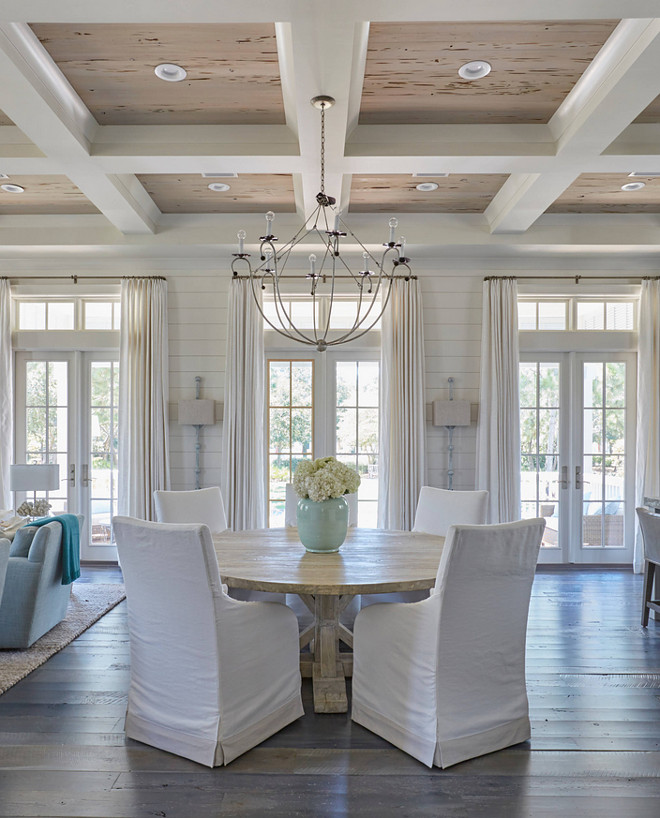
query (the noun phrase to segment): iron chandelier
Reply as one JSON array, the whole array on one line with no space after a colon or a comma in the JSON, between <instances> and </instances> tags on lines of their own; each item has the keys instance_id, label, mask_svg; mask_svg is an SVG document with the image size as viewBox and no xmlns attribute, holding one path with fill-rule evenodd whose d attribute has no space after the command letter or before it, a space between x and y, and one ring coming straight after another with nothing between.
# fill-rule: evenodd
<instances>
[{"instance_id":1,"label":"iron chandelier","mask_svg":"<svg viewBox=\"0 0 660 818\"><path fill-rule=\"evenodd\" d=\"M234 254L231 269L235 277L243 276L249 279L253 297L264 320L270 327L286 338L315 347L319 351L357 339L369 331L379 321L388 305L394 277L411 278L410 259L405 256L405 237L395 240L395 232L398 222L394 217L389 220L389 238L378 261L348 227L336 206L336 199L325 193L325 111L335 103L334 97L316 96L310 101L320 112L320 192L316 195L317 206L298 232L284 246L276 247L277 238L273 233L274 212L266 213L266 234L260 237L260 264L253 268L244 246L245 230L238 231L239 252ZM311 283L310 292L313 302L313 329L304 330L295 326L280 285L292 253L298 245L309 240L320 244L320 264L314 252L309 257L310 267L306 277ZM355 319L350 329L331 332L332 309L338 294L336 284L339 279L352 280L357 305ZM354 272L340 251L340 240L349 235L362 249L363 268ZM265 314L261 302L261 292L272 288L276 323ZM328 306L322 321L318 318L317 299L325 298ZM330 229L328 212L334 215L333 225ZM390 272L384 270L387 262L393 263ZM406 271L402 274L396 268L402 268Z\"/></svg>"}]
</instances>

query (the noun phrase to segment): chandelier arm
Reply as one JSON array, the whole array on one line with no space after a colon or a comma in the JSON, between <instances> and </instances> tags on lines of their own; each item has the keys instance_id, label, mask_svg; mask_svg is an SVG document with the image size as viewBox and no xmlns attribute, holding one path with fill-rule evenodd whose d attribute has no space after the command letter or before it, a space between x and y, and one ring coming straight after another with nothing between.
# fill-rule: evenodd
<instances>
[{"instance_id":1,"label":"chandelier arm","mask_svg":"<svg viewBox=\"0 0 660 818\"><path fill-rule=\"evenodd\" d=\"M388 275L381 270L377 281L376 288L368 308L363 318L355 323L353 327L347 332L334 341L335 344L357 339L373 328L383 315L389 301L394 277L394 275ZM383 279L388 281L387 293L379 311L368 326L356 335L351 335L355 330L360 328L367 320L371 311L375 304Z\"/></svg>"},{"instance_id":2,"label":"chandelier arm","mask_svg":"<svg viewBox=\"0 0 660 818\"><path fill-rule=\"evenodd\" d=\"M262 307L261 302L255 291L255 284L259 281L259 286L261 290L265 290L266 286L264 282L266 276L272 276L272 271L268 271L258 278L255 276L250 276L250 281L253 298L260 314L264 321L274 330L284 337L293 340L308 344L312 343L309 339L302 335L300 339L295 337L291 332L284 329L284 325L278 312L278 319L282 327L277 327L266 315ZM277 302L276 304L276 312L277 310Z\"/></svg>"}]
</instances>

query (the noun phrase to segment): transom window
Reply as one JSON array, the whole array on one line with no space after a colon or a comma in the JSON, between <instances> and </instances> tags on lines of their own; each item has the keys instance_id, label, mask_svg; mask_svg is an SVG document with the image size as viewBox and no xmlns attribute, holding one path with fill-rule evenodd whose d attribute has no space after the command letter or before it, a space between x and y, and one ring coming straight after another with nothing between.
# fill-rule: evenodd
<instances>
[{"instance_id":1,"label":"transom window","mask_svg":"<svg viewBox=\"0 0 660 818\"><path fill-rule=\"evenodd\" d=\"M71 299L56 298L48 299L39 299L16 297L16 329L25 331L92 330L118 330L120 326L120 299L75 298Z\"/></svg>"},{"instance_id":2,"label":"transom window","mask_svg":"<svg viewBox=\"0 0 660 818\"><path fill-rule=\"evenodd\" d=\"M636 328L636 299L632 298L625 299L571 298L535 298L521 297L518 301L518 311L519 331L570 330L608 330L631 331Z\"/></svg>"},{"instance_id":3,"label":"transom window","mask_svg":"<svg viewBox=\"0 0 660 818\"><path fill-rule=\"evenodd\" d=\"M314 312L314 300L308 296L292 296L282 299L285 315L278 316L278 307L272 297L264 297L263 306L264 315L276 326L280 324L280 317L284 322L287 315L294 326L302 330L308 330L313 329L316 321L316 327L324 327L328 319L330 300L329 296L316 296L316 316ZM353 296L348 297L334 296L330 321L330 328L334 330L351 329L356 320L359 301ZM380 299L376 299L370 313L365 318L366 310L363 302L361 316L364 320L362 326L367 329L380 310ZM264 325L266 330L272 329L265 320ZM379 320L372 329L380 329Z\"/></svg>"}]
</instances>

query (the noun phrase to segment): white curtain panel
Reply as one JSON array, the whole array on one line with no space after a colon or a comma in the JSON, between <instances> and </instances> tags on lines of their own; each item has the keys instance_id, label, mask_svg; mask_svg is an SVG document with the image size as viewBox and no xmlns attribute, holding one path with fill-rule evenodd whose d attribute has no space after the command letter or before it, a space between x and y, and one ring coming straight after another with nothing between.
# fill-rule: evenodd
<instances>
[{"instance_id":1,"label":"white curtain panel","mask_svg":"<svg viewBox=\"0 0 660 818\"><path fill-rule=\"evenodd\" d=\"M415 279L396 278L393 283L390 299L382 320L379 482L378 524L381 528L393 530L412 530L416 508L420 491L425 482L425 375L422 297L419 282Z\"/></svg>"},{"instance_id":2,"label":"white curtain panel","mask_svg":"<svg viewBox=\"0 0 660 818\"><path fill-rule=\"evenodd\" d=\"M264 484L266 471L266 463L264 429L265 421L265 377L263 319L255 302L249 280L234 278L230 282L223 433L223 488L229 529L244 530L266 527L266 518Z\"/></svg>"},{"instance_id":3,"label":"white curtain panel","mask_svg":"<svg viewBox=\"0 0 660 818\"><path fill-rule=\"evenodd\" d=\"M12 416L13 398L12 353L11 336L11 301L9 280L5 278L0 278L0 427L0 508L7 509L12 505L9 487L9 467L12 460L13 430Z\"/></svg>"},{"instance_id":4,"label":"white curtain panel","mask_svg":"<svg viewBox=\"0 0 660 818\"><path fill-rule=\"evenodd\" d=\"M639 310L639 321L637 399L637 426L636 505L642 505L644 496L660 497L660 280L642 280L642 286ZM634 572L641 572L643 568L643 546L638 523L636 523L636 531L634 555Z\"/></svg>"},{"instance_id":5,"label":"white curtain panel","mask_svg":"<svg viewBox=\"0 0 660 818\"><path fill-rule=\"evenodd\" d=\"M520 518L520 438L519 415L519 361L517 287L516 279L493 279L484 281L481 354L480 409L477 439L476 488L489 491L489 505L488 522L492 524L514 521Z\"/></svg>"},{"instance_id":6,"label":"white curtain panel","mask_svg":"<svg viewBox=\"0 0 660 818\"><path fill-rule=\"evenodd\" d=\"M124 278L121 289L120 375L119 447L119 514L150 520L155 520L153 491L170 489L168 407L169 385L167 295L167 281L157 278Z\"/></svg>"}]
</instances>

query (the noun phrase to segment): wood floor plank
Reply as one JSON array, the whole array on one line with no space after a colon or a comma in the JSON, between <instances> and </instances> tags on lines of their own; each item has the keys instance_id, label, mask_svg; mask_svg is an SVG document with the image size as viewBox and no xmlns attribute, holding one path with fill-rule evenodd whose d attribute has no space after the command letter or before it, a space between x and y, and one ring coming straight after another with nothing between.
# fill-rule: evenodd
<instances>
[{"instance_id":1,"label":"wood floor plank","mask_svg":"<svg viewBox=\"0 0 660 818\"><path fill-rule=\"evenodd\" d=\"M565 818L566 813L586 818L657 818L660 789L660 622L650 621L648 630L639 627L641 578L625 570L538 571L534 584L528 632L527 670L532 738L529 742L443 770L429 769L350 720L346 714L314 714L310 680L302 683L306 715L224 768L210 769L125 738L123 731L130 659L124 601L74 642L0 697L0 817L103 818L140 818L144 816L258 818L348 816L363 818L438 818ZM84 582L121 581L119 568L83 568Z\"/></svg>"}]
</instances>

